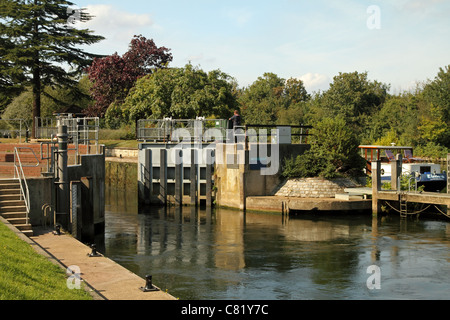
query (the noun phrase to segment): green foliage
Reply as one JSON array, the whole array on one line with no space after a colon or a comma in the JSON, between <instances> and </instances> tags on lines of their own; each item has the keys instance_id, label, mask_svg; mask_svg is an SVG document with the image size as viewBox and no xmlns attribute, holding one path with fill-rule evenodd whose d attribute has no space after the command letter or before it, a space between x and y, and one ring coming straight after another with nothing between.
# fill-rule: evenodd
<instances>
[{"instance_id":1,"label":"green foliage","mask_svg":"<svg viewBox=\"0 0 450 320\"><path fill-rule=\"evenodd\" d=\"M365 165L365 161L359 156L358 149L359 141L356 135L347 124L345 120L340 116L335 118L325 118L316 125L312 131L313 137L310 150L294 159L290 158L285 160L283 168L283 176L287 178L302 177L314 177L318 176L330 179L342 176L355 176L362 175L362 170Z\"/></svg>"},{"instance_id":2,"label":"green foliage","mask_svg":"<svg viewBox=\"0 0 450 320\"><path fill-rule=\"evenodd\" d=\"M415 180L408 174L402 174L400 178L400 190L407 190L412 189L410 190L415 190ZM386 182L382 184L382 189L389 190L391 190L391 182ZM417 187L417 191L422 192L425 188L426 187L422 185Z\"/></svg>"},{"instance_id":3,"label":"green foliage","mask_svg":"<svg viewBox=\"0 0 450 320\"><path fill-rule=\"evenodd\" d=\"M423 95L428 107L428 112L423 114L420 120L419 131L422 138L426 142L432 142L450 148L450 65L443 69L441 68L434 80L425 85L423 91Z\"/></svg>"},{"instance_id":4,"label":"green foliage","mask_svg":"<svg viewBox=\"0 0 450 320\"><path fill-rule=\"evenodd\" d=\"M84 76L75 86L65 87L47 87L43 89L41 96L41 117L52 117L55 112L69 106L75 105L85 110L92 102L92 101L89 95L89 82ZM33 118L33 95L32 88L28 87L18 96L13 99L11 103L7 106L2 115L2 119L25 119L30 125Z\"/></svg>"},{"instance_id":5,"label":"green foliage","mask_svg":"<svg viewBox=\"0 0 450 320\"><path fill-rule=\"evenodd\" d=\"M442 146L433 142L430 142L425 145L419 145L415 148L414 153L416 156L421 157L427 157L433 159L433 161L437 161L439 159L446 159L447 155L450 151L447 147Z\"/></svg>"},{"instance_id":6,"label":"green foliage","mask_svg":"<svg viewBox=\"0 0 450 320\"><path fill-rule=\"evenodd\" d=\"M48 259L38 253L25 242L21 240L11 231L4 224L0 223L0 300L93 300L88 292L81 288L81 290L68 288L65 272L58 266L49 261Z\"/></svg>"},{"instance_id":7,"label":"green foliage","mask_svg":"<svg viewBox=\"0 0 450 320\"><path fill-rule=\"evenodd\" d=\"M362 133L370 127L370 117L378 111L386 99L389 86L376 81L369 81L367 72L363 73L354 72L352 73L341 73L337 76L335 76L328 90L315 96L316 102L311 110L311 122L316 122L325 116L343 116L349 125L351 125L355 132Z\"/></svg>"},{"instance_id":8,"label":"green foliage","mask_svg":"<svg viewBox=\"0 0 450 320\"><path fill-rule=\"evenodd\" d=\"M106 114L107 123L112 127L117 127L117 122L130 121L141 119L160 119L164 117L172 117L178 119L190 119L199 116L221 118L228 118L237 106L236 97L233 91L234 85L230 76L218 70L206 72L189 64L182 68L159 69L152 74L139 79L129 93L122 105L112 104Z\"/></svg>"},{"instance_id":9,"label":"green foliage","mask_svg":"<svg viewBox=\"0 0 450 320\"><path fill-rule=\"evenodd\" d=\"M305 105L305 101L309 100L310 96L307 92L301 80L292 78L287 80L283 79L272 73L266 73L260 77L250 86L244 89L240 92L239 101L242 116L245 123L250 124L301 124L303 120Z\"/></svg>"},{"instance_id":10,"label":"green foliage","mask_svg":"<svg viewBox=\"0 0 450 320\"><path fill-rule=\"evenodd\" d=\"M78 78L96 55L84 51L80 46L93 44L105 38L93 34L89 29L78 29L68 22L72 12L69 7L73 5L71 1L58 0L23 1L2 0L0 9L0 38L5 46L0 52L1 58L0 68L2 72L0 81L5 89L17 88L22 89L31 85L33 94L33 123L35 118L41 116L41 98L44 87L76 86ZM82 22L89 21L92 17L81 9L77 14L77 19ZM34 136L34 125L32 131Z\"/></svg>"}]
</instances>

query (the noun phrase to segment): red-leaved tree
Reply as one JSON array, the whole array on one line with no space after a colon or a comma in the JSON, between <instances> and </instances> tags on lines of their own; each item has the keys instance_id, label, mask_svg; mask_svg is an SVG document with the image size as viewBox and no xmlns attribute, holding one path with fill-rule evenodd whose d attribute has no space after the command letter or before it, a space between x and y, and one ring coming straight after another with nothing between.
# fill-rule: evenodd
<instances>
[{"instance_id":1,"label":"red-leaved tree","mask_svg":"<svg viewBox=\"0 0 450 320\"><path fill-rule=\"evenodd\" d=\"M128 50L122 57L116 53L112 55L95 59L92 64L87 70L89 78L92 83L91 94L95 103L85 111L88 116L103 117L109 106L114 102L121 103L125 98L130 90L134 85L137 79L145 75L150 74L157 68L165 68L173 58L169 48L163 47L157 47L152 39L147 39L141 35L133 37Z\"/></svg>"}]
</instances>

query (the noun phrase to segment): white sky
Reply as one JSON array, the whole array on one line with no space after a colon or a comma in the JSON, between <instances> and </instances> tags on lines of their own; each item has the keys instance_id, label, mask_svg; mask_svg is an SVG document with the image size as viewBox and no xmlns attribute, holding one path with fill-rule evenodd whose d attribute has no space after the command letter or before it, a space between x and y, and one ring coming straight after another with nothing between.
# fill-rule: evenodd
<instances>
[{"instance_id":1,"label":"white sky","mask_svg":"<svg viewBox=\"0 0 450 320\"><path fill-rule=\"evenodd\" d=\"M340 72L368 72L369 79L391 84L391 91L395 93L414 87L416 82L422 82L435 77L440 68L450 64L450 0L369 0L316 1L300 0L255 1L177 0L158 1L150 0L121 1L115 0L73 0L77 7L87 8L87 12L95 16L93 20L83 25L108 39L88 48L90 52L103 54L124 53L134 35L140 34L155 41L156 45L170 48L174 58L171 67L183 67L188 61L206 71L218 69L235 78L241 87L248 86L266 72L272 72L285 79L293 77L302 79L308 91L326 90L333 78Z\"/></svg>"}]
</instances>

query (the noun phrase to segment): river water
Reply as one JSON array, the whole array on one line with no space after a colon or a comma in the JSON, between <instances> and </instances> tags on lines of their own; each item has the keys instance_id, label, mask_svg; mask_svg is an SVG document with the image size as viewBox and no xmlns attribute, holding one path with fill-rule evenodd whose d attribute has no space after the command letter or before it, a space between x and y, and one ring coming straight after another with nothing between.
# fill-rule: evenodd
<instances>
[{"instance_id":1,"label":"river water","mask_svg":"<svg viewBox=\"0 0 450 320\"><path fill-rule=\"evenodd\" d=\"M99 250L113 260L142 277L152 274L154 284L181 300L237 300L360 299L447 299L450 288L450 219L416 218L401 219L396 216L372 218L371 214L307 214L287 218L277 214L243 212L226 209L201 210L189 207L151 208L138 213L137 194L131 191L106 189L106 226L105 235L98 244Z\"/></svg>"}]
</instances>

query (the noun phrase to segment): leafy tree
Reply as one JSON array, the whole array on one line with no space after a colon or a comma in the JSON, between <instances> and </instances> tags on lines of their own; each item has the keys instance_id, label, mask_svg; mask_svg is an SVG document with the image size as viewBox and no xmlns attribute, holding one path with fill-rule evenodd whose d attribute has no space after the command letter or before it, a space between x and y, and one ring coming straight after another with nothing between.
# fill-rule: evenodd
<instances>
[{"instance_id":1,"label":"leafy tree","mask_svg":"<svg viewBox=\"0 0 450 320\"><path fill-rule=\"evenodd\" d=\"M419 131L424 139L428 142L442 145L450 149L450 65L444 68L446 69L441 68L434 80L425 85L423 92L424 99L428 102L429 106L428 112L422 115L420 120Z\"/></svg>"},{"instance_id":2,"label":"leafy tree","mask_svg":"<svg viewBox=\"0 0 450 320\"><path fill-rule=\"evenodd\" d=\"M236 98L233 93L234 84L231 77L217 69L207 73L189 64L182 68L159 69L152 74L139 79L129 93L122 105L114 103L108 110L106 114L107 123L112 127L117 127L121 121L128 121L142 119L159 119L163 117L171 117L181 119L189 119L199 116L223 118L228 117L237 106ZM116 119L124 119L119 121Z\"/></svg>"},{"instance_id":3,"label":"leafy tree","mask_svg":"<svg viewBox=\"0 0 450 320\"><path fill-rule=\"evenodd\" d=\"M362 175L362 170L365 165L365 161L358 153L359 140L356 134L347 124L345 120L341 115L335 118L325 118L314 126L312 133L311 148L302 155L296 157L285 161L283 169L283 175L288 178L303 177L315 177L319 176L329 179L344 176L357 176Z\"/></svg>"},{"instance_id":4,"label":"leafy tree","mask_svg":"<svg viewBox=\"0 0 450 320\"><path fill-rule=\"evenodd\" d=\"M157 69L165 68L172 59L172 55L166 47L157 47L153 40L144 37L141 35L133 38L130 44L129 49L122 57L116 53L106 57L95 59L91 66L87 69L89 78L93 84L91 92L96 103L86 111L89 115L103 117L111 103L115 102L119 104L123 102L131 89L139 78L153 73Z\"/></svg>"},{"instance_id":5,"label":"leafy tree","mask_svg":"<svg viewBox=\"0 0 450 320\"><path fill-rule=\"evenodd\" d=\"M374 144L389 145L393 143L401 145L410 145L414 146L419 143L419 138L417 134L417 128L419 124L418 114L419 112L419 107L422 103L419 93L404 93L393 96L388 96L385 102L377 113L373 115L370 124L370 130L369 141L375 141Z\"/></svg>"},{"instance_id":6,"label":"leafy tree","mask_svg":"<svg viewBox=\"0 0 450 320\"><path fill-rule=\"evenodd\" d=\"M77 106L83 109L87 108L90 104L92 102L89 96L89 84L85 76L80 80L76 86L66 87L46 87L42 90L41 101L41 113L42 117L52 117L55 112L67 106ZM9 104L2 114L2 119L23 119L27 121L31 125L33 116L32 110L33 102L33 95L32 88L28 87Z\"/></svg>"},{"instance_id":7,"label":"leafy tree","mask_svg":"<svg viewBox=\"0 0 450 320\"><path fill-rule=\"evenodd\" d=\"M31 86L33 94L33 116L32 137L35 137L34 119L41 116L41 96L44 86L68 86L76 84L77 78L90 63L95 56L82 50L77 46L88 45L101 41L103 37L92 34L92 31L85 29L78 29L68 22L75 12L69 7L75 5L71 2L63 0L33 0L26 1L2 0L0 7L0 39L9 39L9 44L2 58L2 62L9 75L20 81L22 87ZM78 10L76 14L76 20L83 22L90 20L91 16L83 10Z\"/></svg>"},{"instance_id":8,"label":"leafy tree","mask_svg":"<svg viewBox=\"0 0 450 320\"><path fill-rule=\"evenodd\" d=\"M312 122L316 122L325 116L342 116L350 126L351 125L359 134L369 127L371 116L378 111L386 99L389 86L376 81L369 81L367 72L362 73L354 72L352 73L339 73L339 75L335 76L328 90L316 96L316 100L312 112Z\"/></svg>"},{"instance_id":9,"label":"leafy tree","mask_svg":"<svg viewBox=\"0 0 450 320\"><path fill-rule=\"evenodd\" d=\"M304 114L302 110L304 106L304 102L311 99L305 88L302 81L297 79L292 78L288 80L283 79L272 73L266 73L260 77L251 85L242 91L239 100L241 106L241 110L244 121L248 124L286 124L286 120L291 124L299 124L302 120L298 117ZM295 112L291 112L291 107L295 108ZM290 117L295 114L294 118ZM292 121L294 119L297 121Z\"/></svg>"}]
</instances>

